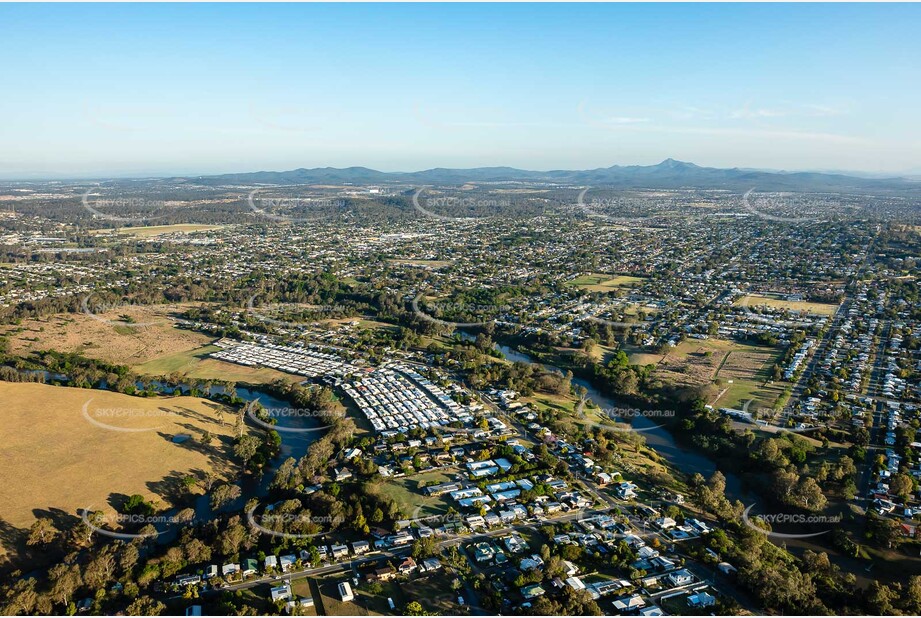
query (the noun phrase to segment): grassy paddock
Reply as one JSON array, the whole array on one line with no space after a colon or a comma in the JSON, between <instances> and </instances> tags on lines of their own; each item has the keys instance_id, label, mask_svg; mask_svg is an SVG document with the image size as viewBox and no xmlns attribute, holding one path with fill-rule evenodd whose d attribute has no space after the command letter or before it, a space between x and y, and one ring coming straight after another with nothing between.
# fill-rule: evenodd
<instances>
[{"instance_id":1,"label":"grassy paddock","mask_svg":"<svg viewBox=\"0 0 921 618\"><path fill-rule=\"evenodd\" d=\"M158 376L177 372L190 379L207 380L228 380L253 384L268 383L280 378L291 382L301 381L303 377L268 368L256 367L249 367L211 358L207 355L220 349L213 345L207 345L202 347L160 357L134 367L137 371L146 375Z\"/></svg>"},{"instance_id":2,"label":"grassy paddock","mask_svg":"<svg viewBox=\"0 0 921 618\"><path fill-rule=\"evenodd\" d=\"M453 478L439 471L433 471L395 479L387 479L383 482L375 486L375 490L379 495L393 499L405 514L412 517L440 514L447 511L448 503L443 497L433 497L424 495L420 483L430 486L450 481ZM418 507L418 514L413 515Z\"/></svg>"},{"instance_id":3,"label":"grassy paddock","mask_svg":"<svg viewBox=\"0 0 921 618\"><path fill-rule=\"evenodd\" d=\"M569 284L587 291L595 291L606 292L615 291L619 289L634 287L643 282L644 278L625 275L613 275L597 273L591 273L579 277L569 282Z\"/></svg>"},{"instance_id":4,"label":"grassy paddock","mask_svg":"<svg viewBox=\"0 0 921 618\"><path fill-rule=\"evenodd\" d=\"M174 315L185 305L152 305L148 306L125 306L111 312L92 316L82 313L53 315L47 318L24 320L21 325L14 327L0 327L0 334L7 334L10 342L10 353L24 355L32 351L52 349L63 352L72 352L111 363L136 366L160 357L196 349L211 342L213 338L200 333L175 327Z\"/></svg>"},{"instance_id":5,"label":"grassy paddock","mask_svg":"<svg viewBox=\"0 0 921 618\"><path fill-rule=\"evenodd\" d=\"M222 225L190 224L174 224L168 225L129 227L120 228L116 230L112 228L96 230L95 234L104 234L116 232L121 236L130 236L142 238L151 237L174 233L187 233L220 229L228 226Z\"/></svg>"},{"instance_id":6,"label":"grassy paddock","mask_svg":"<svg viewBox=\"0 0 921 618\"><path fill-rule=\"evenodd\" d=\"M737 306L747 306L752 308L759 307L767 307L792 311L800 311L817 315L826 316L834 314L839 306L834 304L803 301L789 301L775 296L751 294L742 297L734 303Z\"/></svg>"},{"instance_id":7,"label":"grassy paddock","mask_svg":"<svg viewBox=\"0 0 921 618\"><path fill-rule=\"evenodd\" d=\"M39 516L76 517L78 509L89 508L111 512L127 496L138 493L163 506L167 506L188 492L180 487L182 478L190 474L201 476L208 471L227 478L236 469L231 459L233 432L230 413L225 415L226 424L220 424L218 410L225 409L217 403L193 397L135 397L112 392L37 384L0 382L0 398L4 403L4 421L0 426L0 434L4 455L4 478L21 480L0 485L0 518L12 525L26 528ZM180 433L191 434L194 439L182 444L174 444L171 437ZM209 445L202 444L199 439L207 431L214 437Z\"/></svg>"}]
</instances>

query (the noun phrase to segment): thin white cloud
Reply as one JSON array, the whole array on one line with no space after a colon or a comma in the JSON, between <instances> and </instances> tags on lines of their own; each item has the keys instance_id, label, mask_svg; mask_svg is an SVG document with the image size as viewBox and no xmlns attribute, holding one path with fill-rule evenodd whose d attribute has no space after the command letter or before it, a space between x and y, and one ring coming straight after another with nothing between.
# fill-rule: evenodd
<instances>
[{"instance_id":1,"label":"thin white cloud","mask_svg":"<svg viewBox=\"0 0 921 618\"><path fill-rule=\"evenodd\" d=\"M710 111L686 106L682 108L680 119L670 115L675 124L658 122L653 119L628 116L607 116L603 114L591 113L584 102L579 102L578 113L586 124L614 131L649 132L714 136L743 137L771 140L775 139L807 141L846 144L870 145L874 142L865 138L833 133L801 130L769 126L703 126L699 121L719 122L720 118L726 119L725 111L718 116L709 116ZM753 109L747 104L743 109L732 113L730 117L738 119L755 119L791 117L782 110L762 108ZM698 112L701 116L696 124L681 121L689 121ZM833 108L817 107L816 112L823 111L830 113Z\"/></svg>"},{"instance_id":2,"label":"thin white cloud","mask_svg":"<svg viewBox=\"0 0 921 618\"><path fill-rule=\"evenodd\" d=\"M863 145L867 146L876 143L865 138L824 132L802 131L787 129L724 127L680 126L653 124L627 125L607 125L599 122L589 124L605 127L613 131L646 132L681 134L689 134L706 136L744 137L768 140L789 140L808 141L841 144Z\"/></svg>"},{"instance_id":3,"label":"thin white cloud","mask_svg":"<svg viewBox=\"0 0 921 618\"><path fill-rule=\"evenodd\" d=\"M842 108L833 106L818 104L808 104L803 106L807 115L818 117L837 116L847 114L846 110Z\"/></svg>"},{"instance_id":4,"label":"thin white cloud","mask_svg":"<svg viewBox=\"0 0 921 618\"><path fill-rule=\"evenodd\" d=\"M613 124L623 125L628 124L634 124L650 122L650 118L619 116L602 119L602 122Z\"/></svg>"},{"instance_id":5,"label":"thin white cloud","mask_svg":"<svg viewBox=\"0 0 921 618\"><path fill-rule=\"evenodd\" d=\"M789 113L783 110L762 108L752 109L747 105L741 109L730 112L730 118L735 119L773 118L784 117L789 115Z\"/></svg>"}]
</instances>

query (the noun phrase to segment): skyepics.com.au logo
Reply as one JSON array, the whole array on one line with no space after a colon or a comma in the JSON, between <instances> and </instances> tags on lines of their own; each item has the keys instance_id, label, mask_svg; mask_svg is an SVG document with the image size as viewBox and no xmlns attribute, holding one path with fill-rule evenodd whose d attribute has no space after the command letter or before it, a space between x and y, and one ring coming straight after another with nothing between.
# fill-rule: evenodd
<instances>
[{"instance_id":1,"label":"skyepics.com.au logo","mask_svg":"<svg viewBox=\"0 0 921 618\"><path fill-rule=\"evenodd\" d=\"M804 320L802 316L811 316L827 320L828 315L811 313L808 303L801 309L796 308L795 302L801 302L805 296L804 292L783 294L775 292L749 290L736 300L733 306L745 313L750 320L764 324L777 325L778 321L785 321L791 326L805 327L811 325L811 321ZM735 294L742 293L737 288Z\"/></svg>"},{"instance_id":2,"label":"skyepics.com.au logo","mask_svg":"<svg viewBox=\"0 0 921 618\"><path fill-rule=\"evenodd\" d=\"M409 518L399 522L399 529L408 529L422 530L426 535L429 530L434 530L446 527L465 526L467 521L470 516L462 514L453 510L443 513L428 515L423 514L423 507L417 506Z\"/></svg>"},{"instance_id":3,"label":"skyepics.com.au logo","mask_svg":"<svg viewBox=\"0 0 921 618\"><path fill-rule=\"evenodd\" d=\"M663 530L661 523L644 515L631 514L626 510L621 510L621 507L609 507L601 509L583 508L571 512L569 518L574 513L578 514L577 520L578 528L584 530L586 535L595 532L602 534L607 540L623 539L628 541L635 547L640 547L646 544L646 540L657 538ZM578 542L571 538L569 542Z\"/></svg>"},{"instance_id":4,"label":"skyepics.com.au logo","mask_svg":"<svg viewBox=\"0 0 921 618\"><path fill-rule=\"evenodd\" d=\"M720 412L737 419L754 423L767 431L798 433L810 433L824 429L823 425L815 425L804 422L796 422L793 418L795 412L793 408L788 407L778 409L761 406L752 409L752 405L756 400L751 398L745 402L740 410L725 408L720 408Z\"/></svg>"},{"instance_id":5,"label":"skyepics.com.au logo","mask_svg":"<svg viewBox=\"0 0 921 618\"><path fill-rule=\"evenodd\" d=\"M272 430L284 433L295 433L300 434L326 431L331 427L330 420L335 418L342 419L346 416L344 411L316 410L301 408L282 407L278 408L262 408L258 405L258 398L246 404L244 411L245 416L255 424L267 430ZM290 426L286 423L308 421L318 425L311 427ZM269 419L277 421L273 424Z\"/></svg>"},{"instance_id":6,"label":"skyepics.com.au logo","mask_svg":"<svg viewBox=\"0 0 921 618\"><path fill-rule=\"evenodd\" d=\"M129 313L121 313L117 319L105 316L115 313L122 312L145 306L128 299L123 298L113 299L108 299L95 293L91 293L83 297L81 301L81 308L83 313L92 319L106 324L131 328L142 328L162 323L162 320L146 321L139 322L132 319Z\"/></svg>"},{"instance_id":7,"label":"skyepics.com.au logo","mask_svg":"<svg viewBox=\"0 0 921 618\"><path fill-rule=\"evenodd\" d=\"M92 507L88 507L81 510L81 521L94 533L116 539L128 541L139 539L152 539L162 534L170 526L190 524L191 519L182 517L178 515L154 514L142 514L108 513L100 511L94 511Z\"/></svg>"},{"instance_id":8,"label":"skyepics.com.au logo","mask_svg":"<svg viewBox=\"0 0 921 618\"><path fill-rule=\"evenodd\" d=\"M826 534L834 527L840 524L843 520L842 515L830 515L807 513L772 513L752 515L751 511L756 504L751 504L742 513L742 523L752 529L771 537L781 539L797 539L814 537ZM805 533L778 532L773 530L774 525L785 526L808 526L812 528L816 526L826 527L820 531Z\"/></svg>"},{"instance_id":9,"label":"skyepics.com.au logo","mask_svg":"<svg viewBox=\"0 0 921 618\"><path fill-rule=\"evenodd\" d=\"M808 196L801 196L794 200L793 194L781 193L766 193L754 198L753 194L756 188L751 188L742 197L742 206L745 211L763 219L781 223L802 223L817 222L822 220L821 216L808 202Z\"/></svg>"},{"instance_id":10,"label":"skyepics.com.au logo","mask_svg":"<svg viewBox=\"0 0 921 618\"><path fill-rule=\"evenodd\" d=\"M608 407L598 410L598 417L615 423L587 421L587 424L611 431L641 433L655 430L663 427L676 416L676 411L667 409L649 409L645 410L629 407ZM646 419L652 421L653 425L645 426L635 426L636 419Z\"/></svg>"},{"instance_id":11,"label":"skyepics.com.au logo","mask_svg":"<svg viewBox=\"0 0 921 618\"><path fill-rule=\"evenodd\" d=\"M251 211L260 217L282 223L294 223L315 222L323 220L336 218L347 205L346 199L332 197L272 196L257 195L264 189L254 189L247 195L247 204Z\"/></svg>"},{"instance_id":12,"label":"skyepics.com.au logo","mask_svg":"<svg viewBox=\"0 0 921 618\"><path fill-rule=\"evenodd\" d=\"M511 310L511 306L505 305L442 301L426 301L422 292L414 297L411 304L414 314L421 319L444 326L456 328L464 328L480 326L496 321L503 314ZM444 319L448 316L469 316L481 316L486 315L490 317L473 321L455 321Z\"/></svg>"},{"instance_id":13,"label":"skyepics.com.au logo","mask_svg":"<svg viewBox=\"0 0 921 618\"><path fill-rule=\"evenodd\" d=\"M420 213L431 218L446 221L470 221L490 218L496 216L511 204L510 200L502 198L442 195L422 195L427 191L431 194L431 190L420 188L415 193L412 198L413 207ZM460 213L471 213L466 215Z\"/></svg>"},{"instance_id":14,"label":"skyepics.com.au logo","mask_svg":"<svg viewBox=\"0 0 921 618\"><path fill-rule=\"evenodd\" d=\"M303 315L313 319L328 319L348 315L352 309L348 306L339 304L312 304L275 302L257 307L257 299L263 294L258 292L248 297L246 304L247 313L256 319L264 323L283 328L302 328L307 325L307 321L299 321L280 319L269 314L274 314L278 316L289 315Z\"/></svg>"},{"instance_id":15,"label":"skyepics.com.au logo","mask_svg":"<svg viewBox=\"0 0 921 618\"><path fill-rule=\"evenodd\" d=\"M631 329L639 327L643 324L639 321L629 321L626 312L628 309L621 305L606 303L602 303L580 317L581 320L585 320L609 326L620 329ZM620 319L611 319L616 317Z\"/></svg>"},{"instance_id":16,"label":"skyepics.com.au logo","mask_svg":"<svg viewBox=\"0 0 921 618\"><path fill-rule=\"evenodd\" d=\"M113 196L94 194L92 190L88 190L82 195L81 202L82 206L96 218L120 224L129 223L141 224L160 219L165 215L161 212L167 207L167 202L163 200L155 200L141 197Z\"/></svg>"},{"instance_id":17,"label":"skyepics.com.au logo","mask_svg":"<svg viewBox=\"0 0 921 618\"><path fill-rule=\"evenodd\" d=\"M346 522L345 516L315 515L308 512L282 511L270 505L264 507L260 504L255 504L246 513L247 521L250 527L265 535L287 539L308 539L322 536L329 533Z\"/></svg>"},{"instance_id":18,"label":"skyepics.com.au logo","mask_svg":"<svg viewBox=\"0 0 921 618\"><path fill-rule=\"evenodd\" d=\"M604 197L594 196L586 197L593 187L586 187L579 192L577 199L577 206L585 214L591 218L601 219L609 223L617 225L642 225L647 223L653 218L634 212L638 206L636 201L621 196L615 197Z\"/></svg>"},{"instance_id":19,"label":"skyepics.com.au logo","mask_svg":"<svg viewBox=\"0 0 921 618\"><path fill-rule=\"evenodd\" d=\"M116 407L97 407L90 411L91 398L82 405L82 415L85 420L99 428L111 431L130 433L136 433L154 431L166 427L169 422L174 422L181 417L174 411L163 408L148 409L142 408Z\"/></svg>"}]
</instances>

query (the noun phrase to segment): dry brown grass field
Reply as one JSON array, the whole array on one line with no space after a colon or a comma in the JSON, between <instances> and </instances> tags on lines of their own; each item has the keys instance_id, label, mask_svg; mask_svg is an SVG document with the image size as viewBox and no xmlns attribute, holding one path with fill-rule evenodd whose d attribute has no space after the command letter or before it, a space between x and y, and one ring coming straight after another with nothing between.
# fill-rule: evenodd
<instances>
[{"instance_id":1,"label":"dry brown grass field","mask_svg":"<svg viewBox=\"0 0 921 618\"><path fill-rule=\"evenodd\" d=\"M188 224L173 224L169 225L147 226L121 228L117 230L111 228L94 231L97 234L107 234L116 232L120 236L131 236L141 238L145 238L174 233L188 233L200 231L205 231L224 228L226 225Z\"/></svg>"},{"instance_id":2,"label":"dry brown grass field","mask_svg":"<svg viewBox=\"0 0 921 618\"><path fill-rule=\"evenodd\" d=\"M741 298L735 302L735 306L747 306L752 308L765 307L795 311L803 311L807 313L823 316L833 315L837 309L838 305L826 303L803 301L790 301L780 298L772 296L756 294L749 294Z\"/></svg>"},{"instance_id":3,"label":"dry brown grass field","mask_svg":"<svg viewBox=\"0 0 921 618\"><path fill-rule=\"evenodd\" d=\"M195 332L177 328L172 315L181 307L177 305L153 305L149 306L126 306L108 313L92 316L83 313L57 314L48 318L25 320L17 327L6 326L1 330L9 337L11 354L23 355L35 350L53 350L79 353L84 356L113 363L135 366L163 356L199 348L211 342L214 338ZM124 324L124 316L129 316L135 325Z\"/></svg>"},{"instance_id":4,"label":"dry brown grass field","mask_svg":"<svg viewBox=\"0 0 921 618\"><path fill-rule=\"evenodd\" d=\"M154 305L150 306L128 306L97 316L114 322L107 322L82 313L70 314L57 314L48 318L27 320L16 326L0 327L0 333L9 337L11 354L26 355L33 351L50 349L81 354L86 357L129 366L140 374L156 376L178 373L190 379L231 380L250 383L266 383L279 379L296 380L297 376L266 368L246 367L208 358L209 354L219 348L211 345L214 337L175 327L175 315L184 305ZM123 323L127 315L133 320L133 326Z\"/></svg>"},{"instance_id":5,"label":"dry brown grass field","mask_svg":"<svg viewBox=\"0 0 921 618\"><path fill-rule=\"evenodd\" d=\"M683 386L696 386L708 383L715 378L716 373L728 352L738 345L725 340L715 339L702 340L688 339L670 350L659 362L654 375L666 383Z\"/></svg>"},{"instance_id":6,"label":"dry brown grass field","mask_svg":"<svg viewBox=\"0 0 921 618\"><path fill-rule=\"evenodd\" d=\"M187 475L203 476L207 471L225 479L230 477L236 466L231 458L233 425L232 414L226 409L224 426L220 423L218 411L224 407L212 402L194 397L142 398L104 391L35 384L0 382L0 399L3 403L3 421L0 425L0 441L3 445L3 469L0 487L0 519L5 525L27 530L37 516L76 517L78 509L89 507L111 513L127 495L139 494L161 506L168 506L185 493L180 481ZM182 444L172 443L175 434L190 434L194 438ZM203 444L199 438L207 431L214 437L209 445Z\"/></svg>"}]
</instances>

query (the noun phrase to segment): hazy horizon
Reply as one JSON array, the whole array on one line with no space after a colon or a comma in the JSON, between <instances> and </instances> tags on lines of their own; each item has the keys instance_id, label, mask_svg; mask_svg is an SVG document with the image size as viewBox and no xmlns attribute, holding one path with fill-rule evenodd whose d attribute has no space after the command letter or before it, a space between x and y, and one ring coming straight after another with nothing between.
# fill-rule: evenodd
<instances>
[{"instance_id":1,"label":"hazy horizon","mask_svg":"<svg viewBox=\"0 0 921 618\"><path fill-rule=\"evenodd\" d=\"M233 169L203 173L191 171L181 172L139 172L107 173L103 172L67 175L63 174L58 175L43 173L16 175L7 176L0 172L0 180L11 182L21 181L26 182L82 181L116 179L189 178L199 176L217 176L229 174L242 174L260 172L285 172L300 169L330 169L365 168L380 172L397 174L422 172L434 168L404 169L381 169L358 164L356 165L330 166L321 165L310 168L299 166L282 169ZM694 161L679 161L705 167L710 167L718 169L742 169L774 173L811 173L881 177L913 177L921 174L921 170L904 170L900 172L887 172L866 170L801 169L751 168L744 166L729 166L725 167L704 165ZM437 166L444 169L460 169L509 168L532 172L575 171L609 168L615 166L654 166L674 157L668 158L650 163L619 163L583 168L554 167L535 169L512 165L477 166L463 167Z\"/></svg>"},{"instance_id":2,"label":"hazy horizon","mask_svg":"<svg viewBox=\"0 0 921 618\"><path fill-rule=\"evenodd\" d=\"M179 176L304 168L361 166L386 171L505 166L531 170L604 168L613 165L652 165L670 157L708 167L908 174L921 173L921 39L921 8L917 5L246 5L160 5L58 5L53 12L39 5L0 5L0 56L3 60L5 96L0 101L0 179L23 179Z\"/></svg>"}]
</instances>

